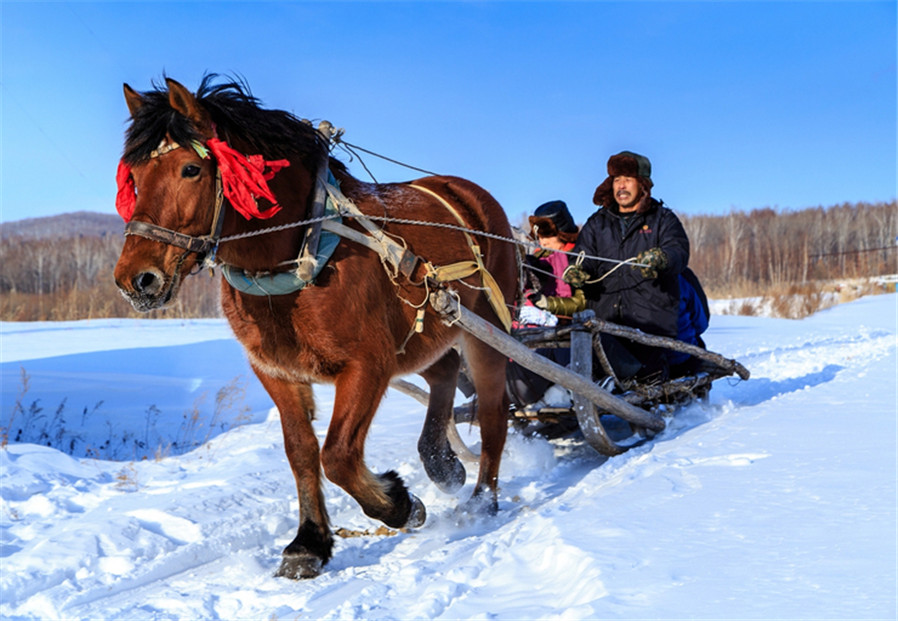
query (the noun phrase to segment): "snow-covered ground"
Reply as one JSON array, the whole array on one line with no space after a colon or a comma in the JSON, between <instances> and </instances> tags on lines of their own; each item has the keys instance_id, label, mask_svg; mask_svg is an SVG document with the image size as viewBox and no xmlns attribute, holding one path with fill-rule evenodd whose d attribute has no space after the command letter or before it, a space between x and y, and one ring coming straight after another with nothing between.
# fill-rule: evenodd
<instances>
[{"instance_id":1,"label":"snow-covered ground","mask_svg":"<svg viewBox=\"0 0 898 621\"><path fill-rule=\"evenodd\" d=\"M456 496L442 494L428 481L415 453L423 406L399 393L389 392L374 423L367 450L369 464L379 472L395 467L428 508L427 524L412 533L384 534L343 491L329 484L326 490L333 525L362 536L338 538L334 558L319 578L298 582L273 577L283 548L296 533L297 511L294 484L283 453L277 416L222 321L100 321L0 325L2 376L1 426L9 428L9 444L0 451L0 615L4 618L230 619L585 618L896 619L896 403L896 294L859 299L799 321L716 315L706 339L711 349L739 359L753 372L750 381L718 380L707 403L680 410L656 440L613 459L602 459L576 439L552 442L511 432L502 466L500 512L493 518L471 519L457 515L454 507L470 493L476 469L469 468L468 485ZM328 425L334 390L316 387L321 438Z\"/></svg>"}]
</instances>

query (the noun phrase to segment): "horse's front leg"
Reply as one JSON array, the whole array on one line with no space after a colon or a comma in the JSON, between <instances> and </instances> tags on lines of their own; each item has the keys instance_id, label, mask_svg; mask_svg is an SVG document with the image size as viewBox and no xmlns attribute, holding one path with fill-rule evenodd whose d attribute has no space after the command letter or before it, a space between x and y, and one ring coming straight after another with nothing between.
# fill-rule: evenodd
<instances>
[{"instance_id":1,"label":"horse's front leg","mask_svg":"<svg viewBox=\"0 0 898 621\"><path fill-rule=\"evenodd\" d=\"M276 576L294 579L316 577L332 556L333 540L321 486L321 474L318 442L312 424L315 409L312 388L308 383L296 383L269 376L254 366L257 375L279 410L284 439L285 451L296 482L299 504L299 525L296 537L284 550L282 562Z\"/></svg>"},{"instance_id":2,"label":"horse's front leg","mask_svg":"<svg viewBox=\"0 0 898 621\"><path fill-rule=\"evenodd\" d=\"M379 475L372 473L365 464L364 449L368 430L390 379L370 361L349 363L337 377L335 383L335 401L333 414L321 455L321 462L326 476L352 496L358 502L365 514L394 528L417 527L424 523L426 515L423 503L409 492L395 470Z\"/></svg>"}]
</instances>

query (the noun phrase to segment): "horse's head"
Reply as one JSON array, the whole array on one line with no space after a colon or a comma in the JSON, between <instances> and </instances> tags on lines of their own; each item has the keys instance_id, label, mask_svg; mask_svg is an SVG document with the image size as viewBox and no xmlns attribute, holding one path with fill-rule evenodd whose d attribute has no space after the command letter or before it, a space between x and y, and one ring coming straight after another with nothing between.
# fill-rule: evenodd
<instances>
[{"instance_id":1,"label":"horse's head","mask_svg":"<svg viewBox=\"0 0 898 621\"><path fill-rule=\"evenodd\" d=\"M125 84L125 97L133 122L125 155L119 169L119 196L116 204L127 225L127 236L114 273L116 284L137 310L147 311L165 306L174 300L183 279L211 248L204 248L200 242L188 248L187 238L201 240L213 232L216 204L217 166L206 154L203 144L213 136L211 119L192 94L174 80L168 80L167 111L157 93L144 97ZM140 143L155 142L159 141L149 153ZM166 239L166 231L177 234Z\"/></svg>"},{"instance_id":2,"label":"horse's head","mask_svg":"<svg viewBox=\"0 0 898 621\"><path fill-rule=\"evenodd\" d=\"M236 222L270 218L281 210L267 184L278 170L291 164L289 160L266 161L260 154L246 155L235 149L218 132L232 133L246 149L257 149L262 146L289 159L306 157L300 146L309 142L311 151L320 150L322 143L316 140L314 130L284 112L260 110L255 99L234 84L211 87L209 75L195 96L175 80L167 79L167 90L156 90L141 94L124 85L124 94L132 120L118 174L117 209L126 222L126 239L115 272L116 284L137 310L146 311L162 307L173 301L184 277L210 253L214 254L226 220L234 227Z\"/></svg>"}]
</instances>

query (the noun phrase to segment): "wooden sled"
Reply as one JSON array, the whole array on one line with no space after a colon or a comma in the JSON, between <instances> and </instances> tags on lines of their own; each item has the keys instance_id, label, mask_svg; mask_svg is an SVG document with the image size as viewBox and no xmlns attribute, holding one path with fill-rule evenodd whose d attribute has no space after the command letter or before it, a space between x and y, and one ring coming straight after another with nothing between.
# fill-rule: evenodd
<instances>
[{"instance_id":1,"label":"wooden sled","mask_svg":"<svg viewBox=\"0 0 898 621\"><path fill-rule=\"evenodd\" d=\"M578 313L571 324L560 328L527 328L516 330L510 335L459 305L452 295L442 289L431 295L431 304L446 320L456 324L526 368L569 390L572 394L572 408L509 411L510 418L520 423L521 419L556 420L573 416L588 444L602 455L613 456L639 444L666 428L661 411L704 397L716 379L734 375L748 380L750 372L737 361L675 339L649 335L637 330L597 319L591 310ZM688 353L701 361L700 370L693 374L656 384L624 383L616 379L598 338L602 332L644 344ZM456 408L455 420L449 424L449 439L461 459L477 459L458 435L456 424L476 424L475 406L466 404ZM632 431L643 439L625 445L614 442L600 419L605 415L613 415L629 423ZM546 347L571 347L571 364L565 368L530 349ZM390 386L427 404L427 392L403 380L394 380ZM603 368L603 374L613 379L601 386L592 381L594 353Z\"/></svg>"}]
</instances>

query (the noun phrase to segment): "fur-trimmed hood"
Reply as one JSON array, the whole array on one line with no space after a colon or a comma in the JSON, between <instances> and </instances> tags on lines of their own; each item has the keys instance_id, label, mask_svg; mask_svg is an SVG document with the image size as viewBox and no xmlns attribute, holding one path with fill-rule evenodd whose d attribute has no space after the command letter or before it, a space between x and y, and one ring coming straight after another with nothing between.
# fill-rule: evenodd
<instances>
[{"instance_id":1,"label":"fur-trimmed hood","mask_svg":"<svg viewBox=\"0 0 898 621\"><path fill-rule=\"evenodd\" d=\"M578 228L564 202L560 200L556 200L545 203L537 208L533 215L529 217L530 231L531 235L534 239L538 238L537 231L545 237L557 236L562 243L575 243L579 232Z\"/></svg>"}]
</instances>

